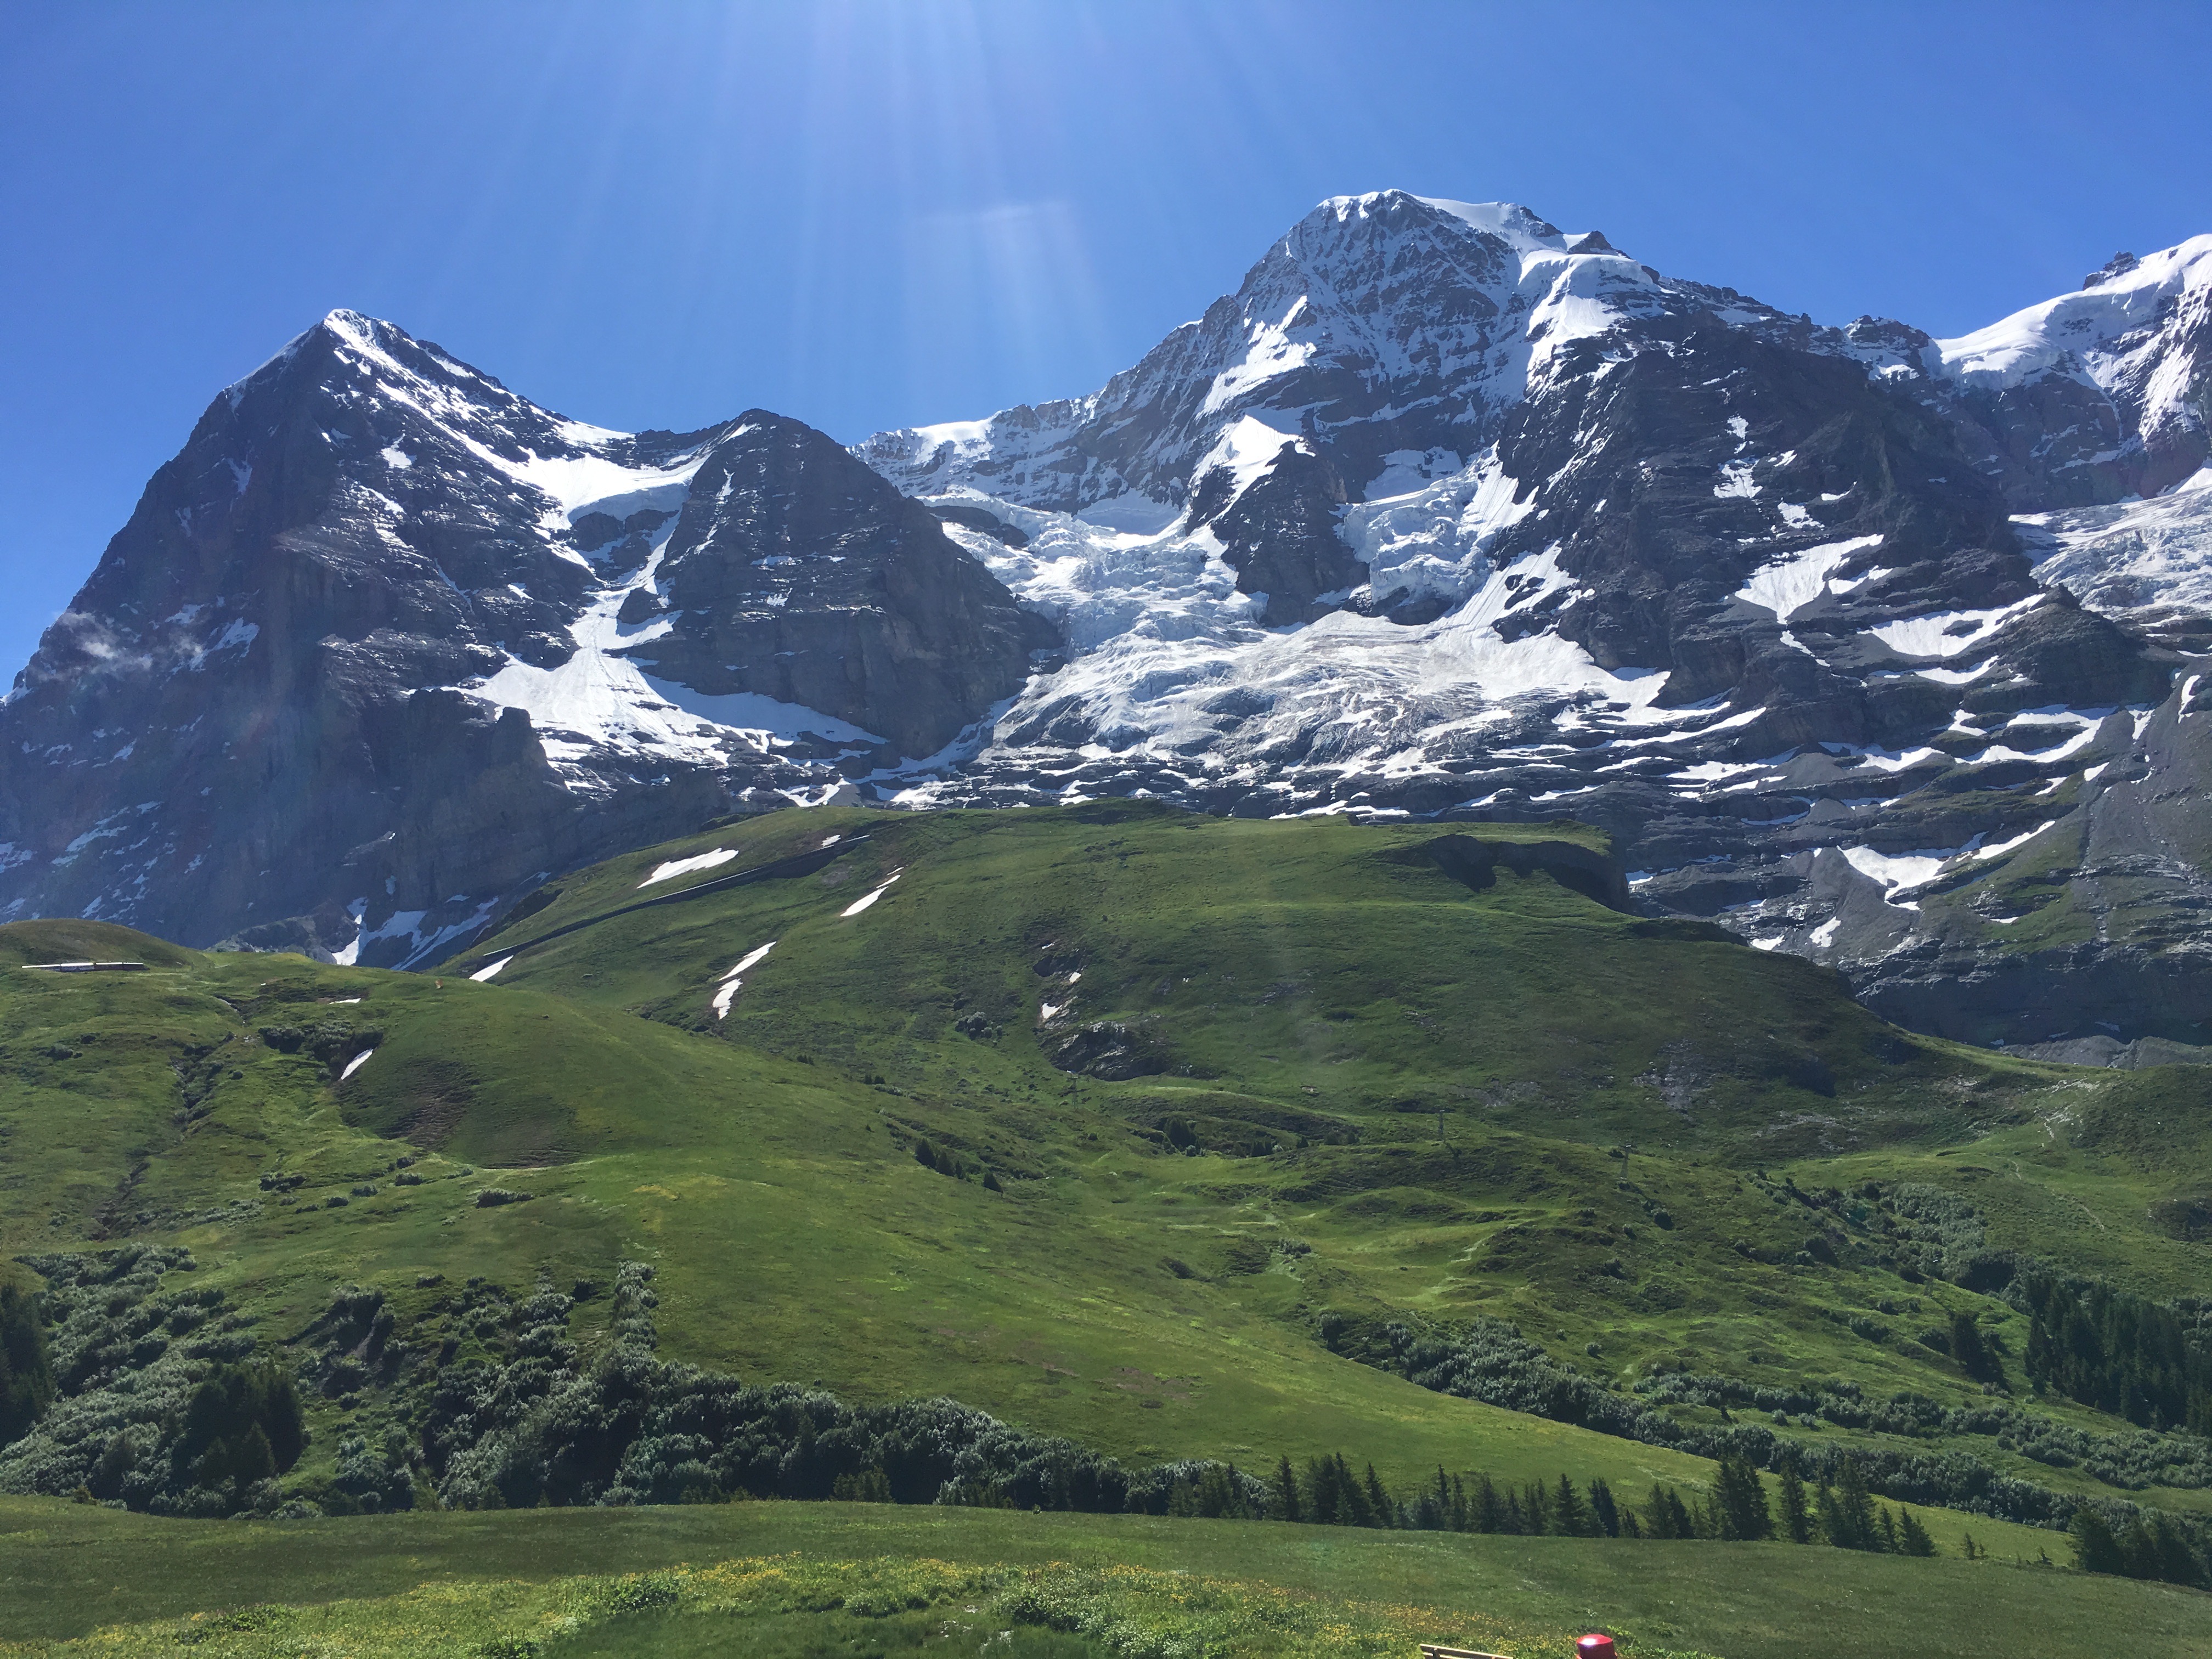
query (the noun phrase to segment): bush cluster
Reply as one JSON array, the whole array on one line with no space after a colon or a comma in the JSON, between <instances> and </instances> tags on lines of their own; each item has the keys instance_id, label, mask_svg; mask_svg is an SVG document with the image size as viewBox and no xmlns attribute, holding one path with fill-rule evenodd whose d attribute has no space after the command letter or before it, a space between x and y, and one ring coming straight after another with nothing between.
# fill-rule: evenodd
<instances>
[{"instance_id":1,"label":"bush cluster","mask_svg":"<svg viewBox=\"0 0 2212 1659\"><path fill-rule=\"evenodd\" d=\"M195 1269L190 1253L178 1249L130 1247L97 1255L67 1255L25 1258L46 1281L42 1310L57 1397L29 1428L0 1451L0 1491L87 1498L162 1514L216 1516L271 1508L278 1501L276 1478L295 1462L305 1443L304 1420L290 1376L278 1367L241 1364L256 1347L246 1322L215 1289L164 1290L164 1276Z\"/></svg>"},{"instance_id":2,"label":"bush cluster","mask_svg":"<svg viewBox=\"0 0 2212 1659\"><path fill-rule=\"evenodd\" d=\"M1723 1409L1750 1407L1769 1414L1778 1427L1792 1421L1808 1428L1821 1423L1905 1439L1948 1441L1967 1436L1990 1437L1999 1447L2055 1468L2083 1468L2100 1480L2125 1491L2156 1486L2185 1489L2212 1486L2212 1444L2194 1434L2143 1431L2103 1433L2073 1427L1998 1398L1965 1406L1946 1406L1913 1391L1899 1391L1885 1401L1867 1400L1857 1384L1840 1378L1811 1387L1784 1388L1714 1374L1670 1373L1638 1380L1633 1392L1652 1407L1686 1406ZM1809 1451L1808 1455L1832 1457L1841 1454Z\"/></svg>"},{"instance_id":3,"label":"bush cluster","mask_svg":"<svg viewBox=\"0 0 2212 1659\"><path fill-rule=\"evenodd\" d=\"M25 1258L47 1282L44 1297L0 1297L0 1401L54 1398L0 1453L0 1491L66 1494L165 1514L363 1512L430 1503L470 1508L822 1498L1257 1518L1376 1527L1638 1538L1788 1539L1908 1554L1933 1553L1916 1517L1875 1503L1874 1494L2071 1527L2085 1568L2207 1583L2204 1543L2194 1524L2112 1502L2087 1503L1999 1476L1963 1454L1856 1453L1783 1438L1761 1424L1686 1427L1666 1414L1666 1404L1730 1403L1808 1412L1897 1433L2014 1432L2028 1419L2007 1404L1965 1413L1908 1395L1869 1407L1844 1382L1808 1395L1681 1374L1647 1381L1648 1398L1625 1397L1551 1360L1510 1324L1482 1320L1452 1339L1386 1328L1393 1364L1422 1386L1717 1457L1720 1471L1710 1492L1691 1497L1657 1485L1640 1508L1618 1498L1602 1480L1512 1489L1482 1475L1436 1478L1412 1495L1396 1495L1338 1454L1260 1479L1223 1462L1193 1461L1135 1469L1063 1438L1030 1435L946 1398L859 1407L797 1384L761 1384L656 1358L653 1268L629 1261L617 1268L609 1346L586 1364L568 1328L576 1297L543 1282L523 1300L479 1278L436 1304L452 1332L435 1347L404 1339L383 1291L344 1285L301 1338L301 1378L346 1405L376 1389L384 1421L342 1442L331 1471L285 1502L278 1483L307 1442L293 1372L253 1354L254 1336L216 1290L165 1291L164 1276L195 1268L184 1250L132 1247L100 1255ZM1778 1524L1758 1472L1780 1474L1783 1512ZM481 1340L484 1356L455 1363L464 1332Z\"/></svg>"}]
</instances>

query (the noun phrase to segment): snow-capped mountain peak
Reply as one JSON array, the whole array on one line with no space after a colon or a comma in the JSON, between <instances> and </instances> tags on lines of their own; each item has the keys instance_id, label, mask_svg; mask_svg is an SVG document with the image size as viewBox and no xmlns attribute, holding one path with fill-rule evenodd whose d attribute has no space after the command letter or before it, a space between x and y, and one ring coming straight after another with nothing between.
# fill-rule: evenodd
<instances>
[{"instance_id":1,"label":"snow-capped mountain peak","mask_svg":"<svg viewBox=\"0 0 2212 1659\"><path fill-rule=\"evenodd\" d=\"M971 484L1000 497L1127 527L1158 527L1188 503L1206 457L1237 422L1253 419L1279 432L1316 434L1352 499L1371 499L1410 455L1473 456L1492 439L1505 414L1571 343L1662 307L1657 278L1595 235L1571 239L1519 204L1453 203L1389 191L1330 198L1304 217L1201 319L1175 330L1138 365L1093 395L963 422L876 434L856 451L903 488L924 493Z\"/></svg>"},{"instance_id":2,"label":"snow-capped mountain peak","mask_svg":"<svg viewBox=\"0 0 2212 1659\"><path fill-rule=\"evenodd\" d=\"M2073 356L2076 371L2107 386L2121 368L2113 358L2150 343L2164 325L2188 323L2212 291L2212 235L2201 236L2140 259L2124 253L2086 279L2081 290L2037 303L1966 336L1936 341L1947 373L1967 385L1999 388L2012 386Z\"/></svg>"},{"instance_id":3,"label":"snow-capped mountain peak","mask_svg":"<svg viewBox=\"0 0 2212 1659\"><path fill-rule=\"evenodd\" d=\"M1959 388L1969 417L1987 437L1983 463L2021 507L2088 506L2160 494L2212 461L2212 236L2204 234L2140 258L2124 254L2086 280L2082 289L2031 306L1973 333L1937 342L1942 374Z\"/></svg>"},{"instance_id":4,"label":"snow-capped mountain peak","mask_svg":"<svg viewBox=\"0 0 2212 1659\"><path fill-rule=\"evenodd\" d=\"M0 916L62 912L123 920L196 943L285 924L272 940L404 962L444 947L509 891L641 822L689 823L750 799L815 799L858 774L938 751L1018 686L1047 634L920 508L818 432L761 410L696 434L623 434L560 417L392 324L338 310L216 398L27 668L1 714L13 737L0 754Z\"/></svg>"},{"instance_id":5,"label":"snow-capped mountain peak","mask_svg":"<svg viewBox=\"0 0 2212 1659\"><path fill-rule=\"evenodd\" d=\"M1565 251L1571 239L1523 205L1506 202L1472 203L1442 198L1414 197L1422 204L1453 216L1487 235L1501 238L1524 253ZM1383 191L1364 196L1334 198L1328 204L1341 217L1404 192Z\"/></svg>"}]
</instances>

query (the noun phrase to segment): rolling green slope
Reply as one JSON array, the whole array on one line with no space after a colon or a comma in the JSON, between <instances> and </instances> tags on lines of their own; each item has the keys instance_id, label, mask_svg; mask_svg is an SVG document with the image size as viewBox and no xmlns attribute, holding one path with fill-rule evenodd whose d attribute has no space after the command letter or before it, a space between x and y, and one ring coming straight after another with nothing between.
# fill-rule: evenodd
<instances>
[{"instance_id":1,"label":"rolling green slope","mask_svg":"<svg viewBox=\"0 0 2212 1659\"><path fill-rule=\"evenodd\" d=\"M1626 1389L1671 1372L1722 1376L1757 1389L1984 1407L1985 1385L1945 1351L1954 1316L1985 1332L2018 1395L2028 1322L1946 1257L2013 1252L2164 1299L2203 1285L2205 1243L2177 1235L2172 1193L2203 1190L2206 1080L2193 1068L2120 1075L2027 1064L1896 1031L1861 1010L1824 969L1607 908L1571 854L1603 843L1576 825L1501 829L1534 868L1473 871L1463 838L1428 827L1209 820L1122 802L1067 812L776 814L615 860L561 883L463 964L499 963L495 988L538 988L869 1077L887 1133L976 1176L992 1170L1017 1206L1078 1204L1093 1229L1185 1279L1182 1301L1230 1305L1344 1352L1388 1364L1390 1326L1505 1318L1583 1370ZM2025 1457L1994 1429L1972 1448L1990 1468L2064 1490L2100 1487L2063 1461ZM820 850L826 866L590 922L629 903ZM2057 1398L2036 1408L2077 1434L2125 1429ZM729 969L773 941L726 1000L714 1006ZM1724 1401L1680 1406L1684 1421L1732 1421ZM1791 1420L1781 1432L1830 1436L1844 1425ZM1894 1450L1914 1440L1856 1425Z\"/></svg>"},{"instance_id":2,"label":"rolling green slope","mask_svg":"<svg viewBox=\"0 0 2212 1659\"><path fill-rule=\"evenodd\" d=\"M818 871L616 916L520 952L498 977L789 1053L813 1048L920 1082L1041 1083L1076 1027L1106 1020L1127 1024L1127 1064L1091 1064L1093 1074L1140 1069L1180 1103L1233 1118L1239 1096L1322 1114L1436 1111L1601 1144L1642 1138L1682 1151L1788 1152L1957 1131L1970 1114L1941 1109L1953 1091L2044 1075L1895 1031L1852 1004L1835 976L1796 958L1762 957L1712 929L1619 915L1579 889L1601 884L1602 838L1577 826L1482 826L1480 836L1318 820L1220 821L1117 801L1070 811L780 814L610 862L532 898L531 913L473 951L471 963L641 898L817 848L847 849ZM717 981L744 954L775 940L721 1019L710 1006ZM662 865L733 854L732 861L640 887ZM1539 864L1526 874L1468 855L1503 847ZM855 917L843 910L892 877L878 902ZM1001 1033L982 1044L945 1042L979 1025Z\"/></svg>"},{"instance_id":3,"label":"rolling green slope","mask_svg":"<svg viewBox=\"0 0 2212 1659\"><path fill-rule=\"evenodd\" d=\"M920 1166L882 1109L890 1098L823 1064L779 1059L514 987L312 964L298 958L175 954L143 975L8 974L0 994L0 1057L20 1081L3 1106L9 1182L0 1247L33 1258L161 1240L194 1252L196 1285L223 1292L267 1342L305 1354L335 1289L353 1284L385 1289L402 1340L430 1354L457 1329L461 1359L483 1352L449 1306L461 1280L606 1284L626 1256L658 1265L663 1351L761 1379L817 1380L861 1401L943 1394L1135 1461L1212 1455L1266 1459L1347 1448L1406 1482L1443 1463L1535 1480L1569 1468L1629 1484L1705 1479L1699 1461L1426 1392L1319 1347L1303 1333L1162 1267L1158 1239L1121 1227L1111 1197L1030 1181L1001 1194ZM385 1432L394 1405L374 1389L311 1404L323 1428L300 1472L325 1474L340 1440ZM1038 1126L1066 1142L1062 1160L1107 1184L1155 1160L1133 1136L1101 1146L1057 1107ZM587 1343L606 1318L604 1298L579 1305L575 1328ZM371 1058L340 1085L332 1074L371 1044ZM487 1186L528 1200L478 1207ZM36 955L22 924L0 936Z\"/></svg>"},{"instance_id":4,"label":"rolling green slope","mask_svg":"<svg viewBox=\"0 0 2212 1659\"><path fill-rule=\"evenodd\" d=\"M1676 1446L1705 1450L1753 1429L1823 1456L1954 1461L2044 1492L2198 1507L2211 1474L2184 1444L2027 1385L2027 1322L2005 1282L2039 1260L2163 1301L2203 1284L2205 1091L2193 1069L2115 1076L2021 1062L1902 1033L1869 1016L1824 969L1626 913L1600 837L1575 825L1435 828L1212 820L1118 802L1059 811L907 815L817 810L744 821L578 872L535 896L481 947L431 975L191 952L89 923L0 927L0 1247L32 1267L145 1244L192 1252L161 1282L219 1293L224 1328L302 1366L313 1437L290 1486L325 1496L353 1448L405 1442L439 1368L520 1353L521 1298L561 1291L566 1335L586 1356L614 1351L618 1264L651 1265L661 1357L879 1402L940 1394L1130 1462L1217 1456L1254 1468L1341 1449L1403 1490L1440 1466L1512 1478L1703 1484L1712 1466L1684 1451L1553 1419L1655 1413ZM1938 1544L2037 1556L2052 1534L1938 1508L1921 1511ZM24 964L84 956L138 957L144 973L53 975ZM1443 1390L1528 1405L1530 1386L1584 1404L1531 1415ZM333 1311L369 1297L384 1334ZM1987 1345L1981 1361L1955 1346L1961 1320Z\"/></svg>"}]
</instances>

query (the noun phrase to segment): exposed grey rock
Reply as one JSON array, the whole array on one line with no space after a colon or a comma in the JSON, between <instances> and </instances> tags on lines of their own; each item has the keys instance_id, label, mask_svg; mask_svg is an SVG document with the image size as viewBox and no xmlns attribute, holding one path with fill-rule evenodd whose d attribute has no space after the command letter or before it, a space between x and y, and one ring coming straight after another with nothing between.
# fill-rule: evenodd
<instances>
[{"instance_id":1,"label":"exposed grey rock","mask_svg":"<svg viewBox=\"0 0 2212 1659\"><path fill-rule=\"evenodd\" d=\"M1167 1068L1168 1057L1143 1030L1121 1022L1096 1022L1080 1026L1055 1040L1048 1049L1048 1057L1058 1069L1118 1081L1162 1073Z\"/></svg>"},{"instance_id":2,"label":"exposed grey rock","mask_svg":"<svg viewBox=\"0 0 2212 1659\"><path fill-rule=\"evenodd\" d=\"M1031 685L969 764L915 797L985 804L1137 791L1243 817L1312 811L1511 821L1570 813L1613 835L1646 910L1720 919L1745 939L1834 963L1893 1018L1980 1042L2045 1038L2093 1017L2185 1037L2205 1011L2185 939L2198 937L2197 852L2127 888L2172 935L2154 948L2012 936L1978 915L2026 853L1979 856L2094 799L2102 820L2136 823L2141 807L2118 804L2135 723L2189 683L2212 643L2212 566L2190 587L2195 520L2178 503L2109 532L2137 538L2124 605L2077 601L2099 579L2075 522L2013 516L2168 481L2202 459L2206 295L2203 241L2106 272L2088 309L2034 311L1959 342L1867 317L1840 331L1621 259L1601 237L1564 238L1526 210L1434 203L1387 192L1323 204L1253 268L1241 288L1091 398L1000 415L945 441L931 432L879 434L856 451L906 487L1018 520L1037 551L1094 522L1141 525L1146 501L1182 509L1271 629L1304 620L1313 642L1271 653L1226 607L1211 635L1190 620L1203 599L1168 586L1133 560L1132 602L1154 580L1161 622L1114 637L1109 607L1070 611L1071 666ZM1556 672L1483 674L1501 643L1542 647ZM1367 577L1344 592L1323 532L1330 516ZM1331 608L1406 624L1398 639L1322 619ZM1020 592L1028 567L976 548ZM2113 890L2118 873L2077 884L2085 896ZM1644 709L1631 688L1664 679Z\"/></svg>"},{"instance_id":3,"label":"exposed grey rock","mask_svg":"<svg viewBox=\"0 0 2212 1659\"><path fill-rule=\"evenodd\" d=\"M744 691L820 711L873 733L888 744L884 761L933 753L1027 679L1030 651L1052 645L1055 634L1040 617L1020 611L1002 585L944 534L936 514L905 497L831 440L795 421L751 410L705 453L659 568L655 587L676 620L668 630L626 651L664 677L710 696Z\"/></svg>"},{"instance_id":4,"label":"exposed grey rock","mask_svg":"<svg viewBox=\"0 0 2212 1659\"><path fill-rule=\"evenodd\" d=\"M766 415L700 433L622 435L574 426L392 325L337 312L213 403L181 453L161 469L70 609L49 630L0 713L0 915L95 915L178 939L390 963L441 956L550 872L690 830L714 816L820 798L852 764L934 750L1020 685L1048 630L913 505L818 433ZM742 690L801 707L714 724L669 702ZM653 662L627 702L604 694L599 661L618 666L626 649ZM760 565L788 540L802 563L791 578ZM646 572L656 558L680 609L672 614ZM720 507L690 501L692 478L705 472ZM602 649L578 635L587 626L622 634ZM847 724L874 735L856 748L836 735Z\"/></svg>"},{"instance_id":5,"label":"exposed grey rock","mask_svg":"<svg viewBox=\"0 0 2212 1659\"><path fill-rule=\"evenodd\" d=\"M1366 573L1336 532L1336 515L1346 500L1344 487L1331 465L1287 439L1277 457L1254 483L1209 513L1209 479L1202 477L1189 518L1194 528L1210 528L1221 544L1223 562L1236 573L1237 590L1264 598L1261 620L1271 626L1310 621L1341 604ZM1225 469L1217 469L1212 477L1226 477Z\"/></svg>"}]
</instances>

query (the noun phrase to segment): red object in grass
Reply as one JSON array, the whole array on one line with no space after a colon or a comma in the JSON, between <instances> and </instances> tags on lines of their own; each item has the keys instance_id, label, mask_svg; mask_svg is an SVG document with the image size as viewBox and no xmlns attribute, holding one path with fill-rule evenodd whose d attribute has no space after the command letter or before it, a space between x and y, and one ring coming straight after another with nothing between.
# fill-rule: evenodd
<instances>
[{"instance_id":1,"label":"red object in grass","mask_svg":"<svg viewBox=\"0 0 2212 1659\"><path fill-rule=\"evenodd\" d=\"M1612 1638L1601 1633L1589 1633L1579 1638L1576 1646L1577 1659L1617 1659L1617 1650Z\"/></svg>"}]
</instances>

